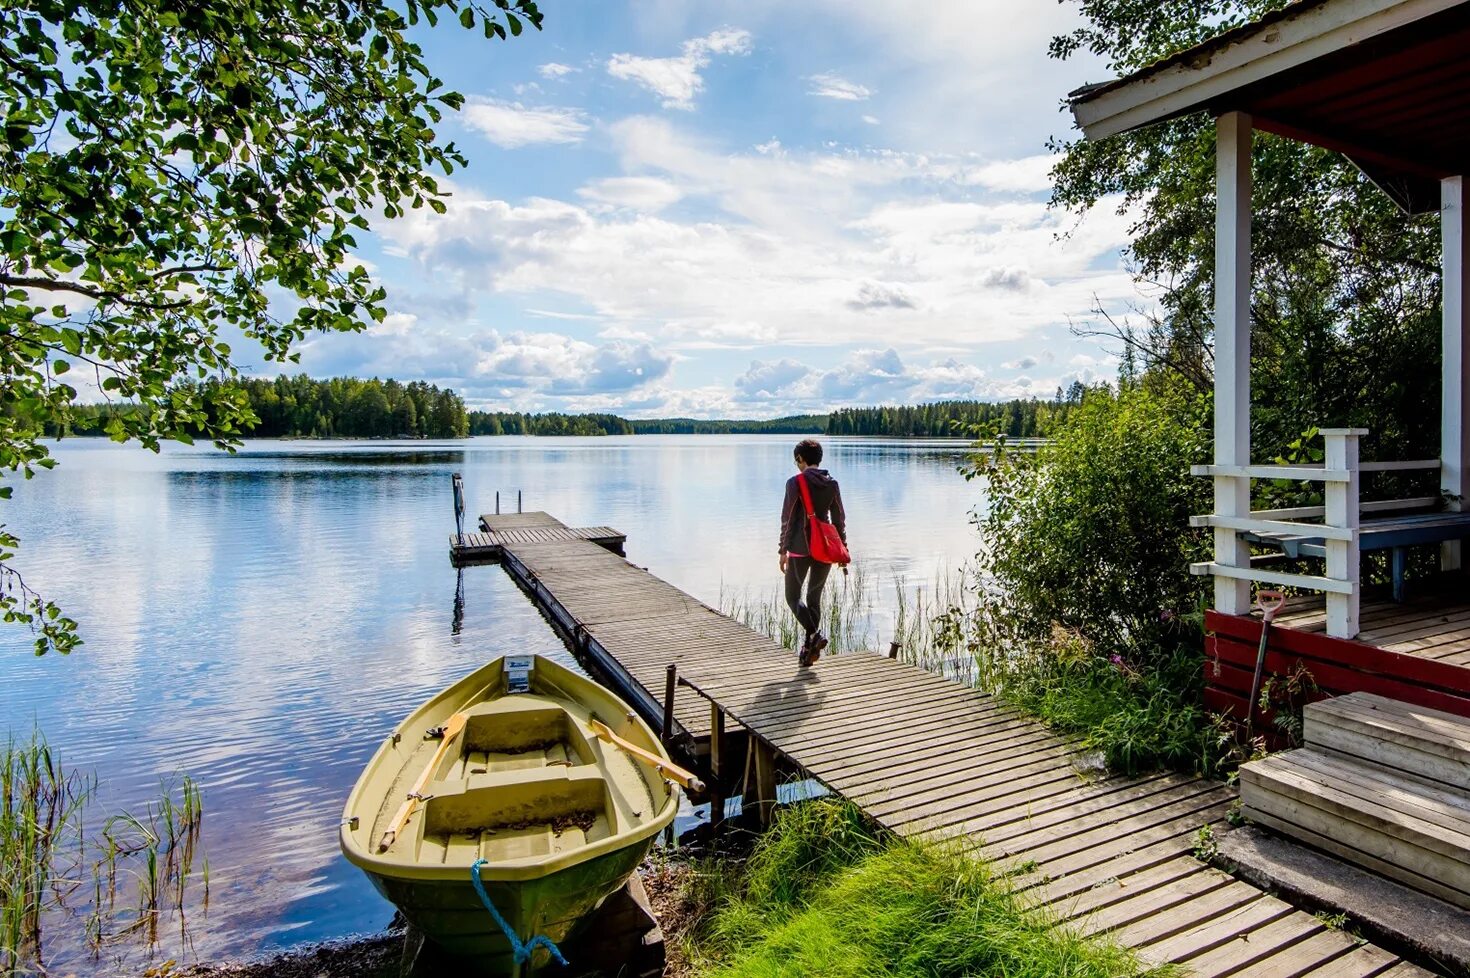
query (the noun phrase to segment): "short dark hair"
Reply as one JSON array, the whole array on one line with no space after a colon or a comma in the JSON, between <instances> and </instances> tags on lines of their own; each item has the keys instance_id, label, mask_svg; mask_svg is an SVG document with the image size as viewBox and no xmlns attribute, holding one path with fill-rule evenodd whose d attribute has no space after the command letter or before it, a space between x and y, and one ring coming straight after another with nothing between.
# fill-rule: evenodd
<instances>
[{"instance_id":1,"label":"short dark hair","mask_svg":"<svg viewBox=\"0 0 1470 978\"><path fill-rule=\"evenodd\" d=\"M794 456L810 465L817 465L823 460L823 449L820 443L814 439L804 439L795 446Z\"/></svg>"}]
</instances>

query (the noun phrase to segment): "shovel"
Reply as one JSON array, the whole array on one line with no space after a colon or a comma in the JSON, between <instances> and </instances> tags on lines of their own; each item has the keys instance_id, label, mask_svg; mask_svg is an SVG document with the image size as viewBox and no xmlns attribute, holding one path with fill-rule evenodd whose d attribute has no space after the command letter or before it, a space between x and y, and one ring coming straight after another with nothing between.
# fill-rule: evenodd
<instances>
[{"instance_id":1,"label":"shovel","mask_svg":"<svg viewBox=\"0 0 1470 978\"><path fill-rule=\"evenodd\" d=\"M1276 615L1285 603L1285 596L1281 591L1272 589L1259 589L1256 594L1256 606L1260 608L1263 614L1263 622L1249 700L1247 706L1246 731L1247 741L1251 738L1253 730L1253 721L1262 682L1264 662L1271 625Z\"/></svg>"}]
</instances>

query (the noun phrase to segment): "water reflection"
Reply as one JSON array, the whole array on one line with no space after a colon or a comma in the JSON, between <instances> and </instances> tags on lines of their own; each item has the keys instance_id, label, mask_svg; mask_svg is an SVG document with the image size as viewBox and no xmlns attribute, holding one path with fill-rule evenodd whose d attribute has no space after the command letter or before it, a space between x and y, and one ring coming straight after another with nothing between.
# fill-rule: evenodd
<instances>
[{"instance_id":1,"label":"water reflection","mask_svg":"<svg viewBox=\"0 0 1470 978\"><path fill-rule=\"evenodd\" d=\"M462 472L468 491L468 530L500 491L507 510L523 488L526 509L547 509L571 525L611 525L627 533L630 558L706 602L717 604L722 589L768 593L777 587L776 524L783 480L791 473L789 437L644 436L602 439L479 438L456 444L249 443L236 455L172 445L159 455L108 443L72 440L55 447L61 467L19 487L2 515L26 542L20 560L29 581L80 619L86 645L71 657L33 658L23 630L0 630L0 719L11 732L39 723L64 762L96 770L103 782L95 813L140 807L157 794L159 779L185 771L205 788L201 846L211 865L210 908L190 921L196 954L208 958L258 955L302 942L378 930L392 911L337 853L338 820L346 793L382 737L421 701L495 655L518 650L572 660L533 606L497 566L451 568L446 548L454 523L449 475ZM963 445L833 438L827 462L842 482L854 549L879 600L874 642L886 648L894 578L927 582L941 565L958 566L975 548L966 515L978 492L954 473ZM92 962L77 930L74 943L53 943L47 959L57 971L123 970L116 961ZM159 959L186 954L176 932L160 933Z\"/></svg>"},{"instance_id":2,"label":"water reflection","mask_svg":"<svg viewBox=\"0 0 1470 978\"><path fill-rule=\"evenodd\" d=\"M457 636L462 632L465 608L464 585L464 568L457 568L457 579L452 614L451 635Z\"/></svg>"}]
</instances>

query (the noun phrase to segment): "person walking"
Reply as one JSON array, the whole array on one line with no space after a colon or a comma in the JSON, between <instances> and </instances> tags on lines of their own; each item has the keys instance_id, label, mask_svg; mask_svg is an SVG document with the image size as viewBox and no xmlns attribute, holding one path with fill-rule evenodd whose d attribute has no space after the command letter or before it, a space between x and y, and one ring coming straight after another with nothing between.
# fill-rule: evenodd
<instances>
[{"instance_id":1,"label":"person walking","mask_svg":"<svg viewBox=\"0 0 1470 978\"><path fill-rule=\"evenodd\" d=\"M812 518L830 523L846 547L845 516L838 483L825 469L818 468L823 456L822 446L815 439L804 439L794 447L794 459L798 473L787 480L781 514L780 568L785 577L786 601L806 635L798 657L801 666L811 666L829 643L821 628L821 597L833 563L816 558L823 555L820 543L814 548L812 539L821 528L811 526ZM846 552L839 559L846 564Z\"/></svg>"}]
</instances>

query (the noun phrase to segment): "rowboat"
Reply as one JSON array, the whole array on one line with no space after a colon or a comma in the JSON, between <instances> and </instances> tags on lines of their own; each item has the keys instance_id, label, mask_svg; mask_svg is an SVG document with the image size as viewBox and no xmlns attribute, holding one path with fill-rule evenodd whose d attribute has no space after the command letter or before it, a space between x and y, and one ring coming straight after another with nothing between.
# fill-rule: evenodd
<instances>
[{"instance_id":1,"label":"rowboat","mask_svg":"<svg viewBox=\"0 0 1470 978\"><path fill-rule=\"evenodd\" d=\"M651 729L611 692L544 657L527 655L499 658L435 696L405 719L380 746L347 799L340 836L342 851L425 937L483 974L522 975L543 966L576 925L623 885L676 814L679 794L669 779L699 782L673 764Z\"/></svg>"}]
</instances>

